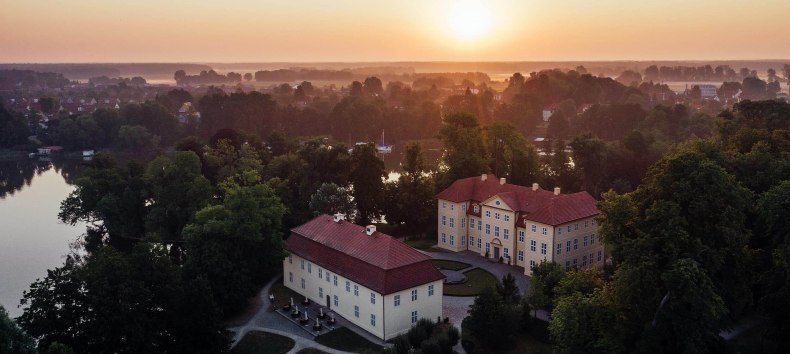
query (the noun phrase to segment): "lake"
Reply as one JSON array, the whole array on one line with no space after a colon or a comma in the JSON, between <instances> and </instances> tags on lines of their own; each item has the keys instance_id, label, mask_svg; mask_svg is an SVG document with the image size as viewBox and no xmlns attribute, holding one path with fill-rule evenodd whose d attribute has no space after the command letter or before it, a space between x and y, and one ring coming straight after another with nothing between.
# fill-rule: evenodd
<instances>
[{"instance_id":1,"label":"lake","mask_svg":"<svg viewBox=\"0 0 790 354\"><path fill-rule=\"evenodd\" d=\"M14 318L23 312L18 306L23 293L35 279L45 277L48 269L61 266L70 250L70 244L78 238L85 230L85 224L71 226L60 222L57 217L61 201L65 199L74 188L73 184L82 166L79 160L56 161L54 162L27 159L15 161L0 161L0 303Z\"/></svg>"}]
</instances>

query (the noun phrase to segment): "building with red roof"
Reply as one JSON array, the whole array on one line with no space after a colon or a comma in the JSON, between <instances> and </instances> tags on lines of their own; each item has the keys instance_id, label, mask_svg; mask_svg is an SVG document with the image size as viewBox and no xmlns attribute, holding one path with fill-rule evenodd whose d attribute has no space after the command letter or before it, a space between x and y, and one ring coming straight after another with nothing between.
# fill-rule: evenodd
<instances>
[{"instance_id":1,"label":"building with red roof","mask_svg":"<svg viewBox=\"0 0 790 354\"><path fill-rule=\"evenodd\" d=\"M320 215L304 224L294 228L286 242L289 255L284 261L284 282L285 286L334 312L383 340L387 340L404 333L420 318L436 318L442 316L442 297L444 276L433 264L430 257L416 250L397 239L377 231L373 225L363 226L356 225L339 216Z\"/></svg>"},{"instance_id":2,"label":"building with red roof","mask_svg":"<svg viewBox=\"0 0 790 354\"><path fill-rule=\"evenodd\" d=\"M555 262L569 268L581 266L602 265L604 261L604 249L598 237L595 217L599 214L595 199L587 192L561 194L560 187L548 192L535 183L530 187L508 184L504 179L488 174L458 180L437 195L438 203L438 247L455 252L472 251L482 256L525 268L525 274L530 275L532 268L543 260Z\"/></svg>"}]
</instances>

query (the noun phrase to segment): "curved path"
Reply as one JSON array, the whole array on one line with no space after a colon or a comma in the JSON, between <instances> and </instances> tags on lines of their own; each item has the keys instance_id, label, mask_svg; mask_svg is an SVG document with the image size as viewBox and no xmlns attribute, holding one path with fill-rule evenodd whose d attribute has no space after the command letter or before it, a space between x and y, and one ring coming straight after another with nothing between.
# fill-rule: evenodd
<instances>
[{"instance_id":1,"label":"curved path","mask_svg":"<svg viewBox=\"0 0 790 354\"><path fill-rule=\"evenodd\" d=\"M258 331L267 332L287 337L295 341L295 345L287 354L292 354L306 348L315 348L328 353L335 354L351 354L351 353L330 348L314 341L312 336L308 335L303 329L289 321L273 311L270 311L271 307L271 303L268 297L271 286L281 279L277 276L266 284L261 290L258 295L261 300L260 306L255 314L248 322L241 326L228 328L228 330L234 333L231 348L235 346L249 331Z\"/></svg>"}]
</instances>

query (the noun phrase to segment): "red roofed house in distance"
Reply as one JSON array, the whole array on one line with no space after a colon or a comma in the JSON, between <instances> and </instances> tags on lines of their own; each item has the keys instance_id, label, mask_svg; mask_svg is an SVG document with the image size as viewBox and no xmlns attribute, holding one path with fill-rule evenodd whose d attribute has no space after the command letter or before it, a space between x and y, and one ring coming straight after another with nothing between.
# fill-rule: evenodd
<instances>
[{"instance_id":1,"label":"red roofed house in distance","mask_svg":"<svg viewBox=\"0 0 790 354\"><path fill-rule=\"evenodd\" d=\"M377 231L374 225L363 227L347 221L341 216L321 215L295 228L286 242L289 255L284 261L284 285L316 303L324 305L337 314L381 339L388 340L406 332L421 318L435 319L442 315L443 274L432 264L431 258L390 236Z\"/></svg>"},{"instance_id":2,"label":"red roofed house in distance","mask_svg":"<svg viewBox=\"0 0 790 354\"><path fill-rule=\"evenodd\" d=\"M477 176L458 180L436 196L438 200L438 247L454 252L467 251L476 252L482 256L525 268L525 275L531 275L533 267L543 260L558 263L568 269L581 266L603 266L605 259L604 248L597 236L597 226L594 218L599 214L595 199L587 192L560 194L560 188L555 188L553 192L541 189L535 182L531 188L506 183L504 178L497 179L493 174Z\"/></svg>"}]
</instances>

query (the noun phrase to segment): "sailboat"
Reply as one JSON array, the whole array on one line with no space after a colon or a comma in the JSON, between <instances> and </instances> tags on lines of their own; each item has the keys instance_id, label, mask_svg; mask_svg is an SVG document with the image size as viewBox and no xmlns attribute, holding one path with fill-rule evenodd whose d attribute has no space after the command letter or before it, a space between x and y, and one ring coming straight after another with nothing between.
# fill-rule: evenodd
<instances>
[{"instance_id":1,"label":"sailboat","mask_svg":"<svg viewBox=\"0 0 790 354\"><path fill-rule=\"evenodd\" d=\"M377 144L376 147L377 151L382 154L387 153L391 153L392 151L393 145L391 145L385 144L384 135L384 130L382 130L382 137L381 144Z\"/></svg>"}]
</instances>

